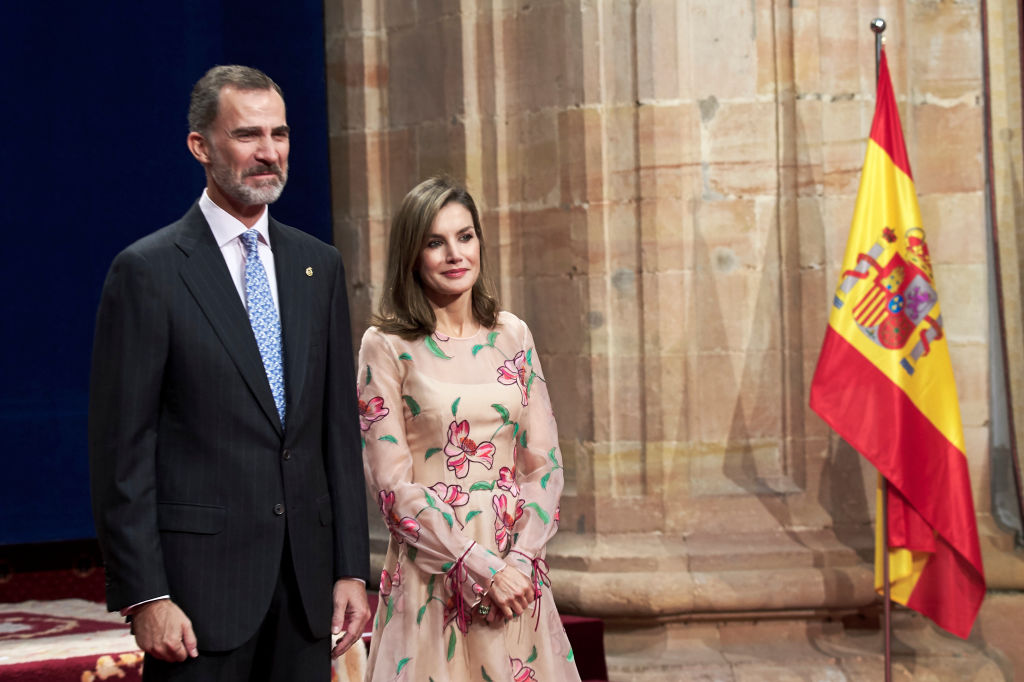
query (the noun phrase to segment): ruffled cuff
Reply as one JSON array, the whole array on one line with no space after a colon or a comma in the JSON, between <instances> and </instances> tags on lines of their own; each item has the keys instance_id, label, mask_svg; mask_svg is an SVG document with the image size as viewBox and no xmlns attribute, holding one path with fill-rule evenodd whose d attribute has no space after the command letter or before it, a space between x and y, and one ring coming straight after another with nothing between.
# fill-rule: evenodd
<instances>
[{"instance_id":1,"label":"ruffled cuff","mask_svg":"<svg viewBox=\"0 0 1024 682\"><path fill-rule=\"evenodd\" d=\"M474 542L470 546L459 559L446 569L444 581L452 600L448 607L449 620L454 619L460 630L464 631L472 619L472 609L478 605L489 588L493 576L508 565L501 558Z\"/></svg>"}]
</instances>

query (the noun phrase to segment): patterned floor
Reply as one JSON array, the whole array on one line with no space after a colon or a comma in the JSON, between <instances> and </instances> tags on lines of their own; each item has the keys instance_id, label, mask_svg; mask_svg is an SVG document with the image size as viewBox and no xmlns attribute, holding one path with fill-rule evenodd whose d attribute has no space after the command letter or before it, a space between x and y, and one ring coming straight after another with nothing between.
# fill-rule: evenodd
<instances>
[{"instance_id":1,"label":"patterned floor","mask_svg":"<svg viewBox=\"0 0 1024 682\"><path fill-rule=\"evenodd\" d=\"M91 682L99 680L116 680L120 682L137 682L141 681L142 657L123 619L116 614L109 614L102 604L78 599L44 600L15 603L0 603L0 680L7 682ZM365 664L365 649L361 643L335 664L331 682L347 682L361 680Z\"/></svg>"}]
</instances>

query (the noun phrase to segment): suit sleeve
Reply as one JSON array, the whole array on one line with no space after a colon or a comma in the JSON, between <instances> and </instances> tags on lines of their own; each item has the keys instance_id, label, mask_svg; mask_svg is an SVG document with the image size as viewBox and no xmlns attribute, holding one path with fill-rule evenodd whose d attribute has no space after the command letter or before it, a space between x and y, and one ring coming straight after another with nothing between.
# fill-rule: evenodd
<instances>
[{"instance_id":1,"label":"suit sleeve","mask_svg":"<svg viewBox=\"0 0 1024 682\"><path fill-rule=\"evenodd\" d=\"M169 593L157 524L155 475L156 439L160 395L168 345L166 310L159 296L150 265L140 254L125 250L115 259L106 278L97 315L90 382L89 427L90 479L94 520L105 563L108 609L117 610Z\"/></svg>"},{"instance_id":2,"label":"suit sleeve","mask_svg":"<svg viewBox=\"0 0 1024 682\"><path fill-rule=\"evenodd\" d=\"M335 579L349 577L359 578L369 582L369 542L365 490L365 480L363 476L357 401L353 388L355 384L354 357L351 339L348 302L344 268L340 255L336 253L336 272L332 296L328 346L327 374L324 409L325 447L325 462L331 496L334 532L334 567Z\"/></svg>"}]
</instances>

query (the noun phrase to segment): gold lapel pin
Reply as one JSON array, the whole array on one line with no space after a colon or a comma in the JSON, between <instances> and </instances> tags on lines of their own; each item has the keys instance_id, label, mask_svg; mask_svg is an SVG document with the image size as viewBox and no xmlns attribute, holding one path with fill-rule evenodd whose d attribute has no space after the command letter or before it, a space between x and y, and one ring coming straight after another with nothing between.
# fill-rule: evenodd
<instances>
[{"instance_id":1,"label":"gold lapel pin","mask_svg":"<svg viewBox=\"0 0 1024 682\"><path fill-rule=\"evenodd\" d=\"M307 277L312 277L313 275L313 269L310 265L305 269L305 273Z\"/></svg>"}]
</instances>

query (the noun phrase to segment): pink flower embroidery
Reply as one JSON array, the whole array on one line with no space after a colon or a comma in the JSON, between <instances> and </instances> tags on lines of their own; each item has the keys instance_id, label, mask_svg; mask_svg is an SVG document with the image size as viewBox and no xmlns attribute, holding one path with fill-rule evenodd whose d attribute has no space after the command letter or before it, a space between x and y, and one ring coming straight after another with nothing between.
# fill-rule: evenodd
<instances>
[{"instance_id":1,"label":"pink flower embroidery","mask_svg":"<svg viewBox=\"0 0 1024 682\"><path fill-rule=\"evenodd\" d=\"M450 337L447 336L438 331L435 330L434 335L433 335L437 341L444 342L449 341Z\"/></svg>"},{"instance_id":2,"label":"pink flower embroidery","mask_svg":"<svg viewBox=\"0 0 1024 682\"><path fill-rule=\"evenodd\" d=\"M502 384L507 385L518 384L522 394L522 406L528 405L527 380L525 361L525 352L521 350L510 360L506 360L504 364L497 369L498 376L497 381Z\"/></svg>"},{"instance_id":3,"label":"pink flower embroidery","mask_svg":"<svg viewBox=\"0 0 1024 682\"><path fill-rule=\"evenodd\" d=\"M395 568L394 575L389 574L386 570L382 570L380 585L380 595L384 597L389 596L392 592L393 587L398 587L401 583L401 566L399 563Z\"/></svg>"},{"instance_id":4,"label":"pink flower embroidery","mask_svg":"<svg viewBox=\"0 0 1024 682\"><path fill-rule=\"evenodd\" d=\"M495 540L500 552L505 553L510 548L512 527L523 516L524 501L521 499L515 502L514 515L508 511L508 498L504 493L492 497L492 505L496 515L495 520Z\"/></svg>"},{"instance_id":5,"label":"pink flower embroidery","mask_svg":"<svg viewBox=\"0 0 1024 682\"><path fill-rule=\"evenodd\" d=\"M414 543L419 540L420 523L411 517L405 517L399 518L393 509L395 501L395 492L382 490L379 494L379 503L382 514L389 530L399 543L408 540Z\"/></svg>"},{"instance_id":6,"label":"pink flower embroidery","mask_svg":"<svg viewBox=\"0 0 1024 682\"><path fill-rule=\"evenodd\" d=\"M510 658L511 668L514 682L524 682L528 680L535 680L533 669L525 665L521 659Z\"/></svg>"},{"instance_id":7,"label":"pink flower embroidery","mask_svg":"<svg viewBox=\"0 0 1024 682\"><path fill-rule=\"evenodd\" d=\"M555 508L556 509L554 513L554 522L557 526L560 520L560 506Z\"/></svg>"},{"instance_id":8,"label":"pink flower embroidery","mask_svg":"<svg viewBox=\"0 0 1024 682\"><path fill-rule=\"evenodd\" d=\"M444 449L445 454L448 458L446 465L448 469L454 472L457 478L465 478L468 474L470 462L476 462L482 464L488 469L492 469L495 447L491 442L485 441L478 445L468 437L470 429L468 420L460 422L452 421L449 427L448 442Z\"/></svg>"},{"instance_id":9,"label":"pink flower embroidery","mask_svg":"<svg viewBox=\"0 0 1024 682\"><path fill-rule=\"evenodd\" d=\"M453 485L449 486L442 482L439 482L430 487L445 503L452 507L457 507L467 505L469 498L469 494L463 491L459 485Z\"/></svg>"},{"instance_id":10,"label":"pink flower embroidery","mask_svg":"<svg viewBox=\"0 0 1024 682\"><path fill-rule=\"evenodd\" d=\"M382 397L378 396L373 398L368 402L359 399L358 402L360 425L361 431L368 431L372 423L380 420L387 416L389 412L388 408L384 407L384 401Z\"/></svg>"},{"instance_id":11,"label":"pink flower embroidery","mask_svg":"<svg viewBox=\"0 0 1024 682\"><path fill-rule=\"evenodd\" d=\"M516 476L515 467L511 468L507 467L502 467L499 471L499 478L496 484L499 488L509 491L514 496L519 497L520 489L516 481Z\"/></svg>"},{"instance_id":12,"label":"pink flower embroidery","mask_svg":"<svg viewBox=\"0 0 1024 682\"><path fill-rule=\"evenodd\" d=\"M513 496L519 497L520 489L516 480L518 455L518 441L513 439L513 465L511 469L507 467L502 467L499 471L499 478L496 483L498 487L511 492Z\"/></svg>"}]
</instances>

